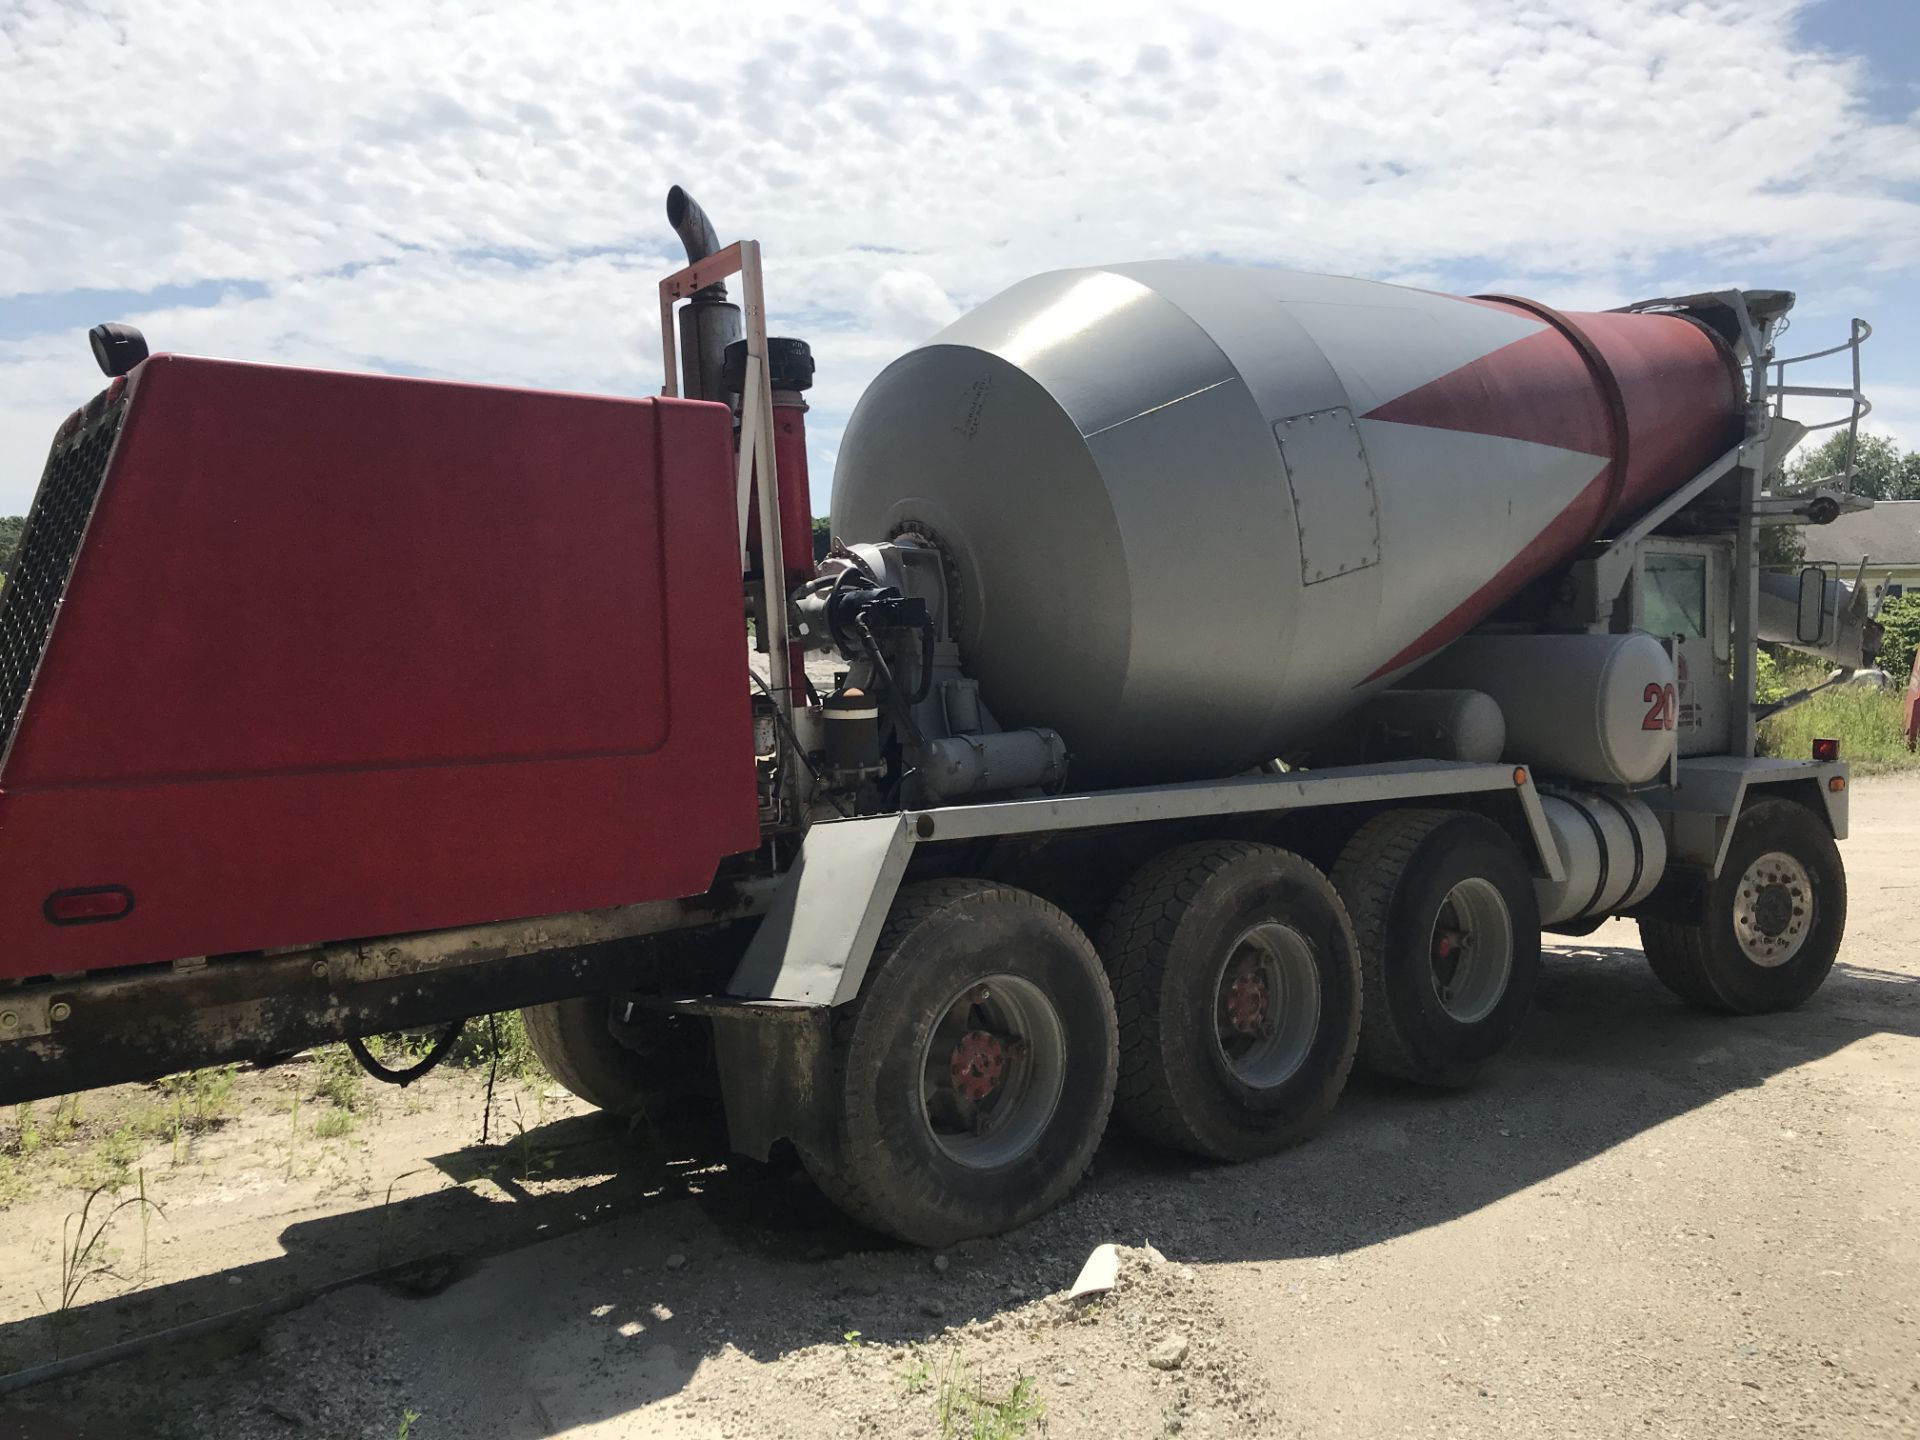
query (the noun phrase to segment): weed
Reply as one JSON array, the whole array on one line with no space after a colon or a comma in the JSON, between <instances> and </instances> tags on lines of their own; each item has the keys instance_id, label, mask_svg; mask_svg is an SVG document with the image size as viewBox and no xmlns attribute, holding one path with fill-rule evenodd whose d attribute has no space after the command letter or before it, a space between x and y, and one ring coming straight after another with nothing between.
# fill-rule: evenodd
<instances>
[{"instance_id":1,"label":"weed","mask_svg":"<svg viewBox=\"0 0 1920 1440\"><path fill-rule=\"evenodd\" d=\"M99 1185L115 1195L133 1180L134 1164L140 1152L140 1137L135 1127L129 1122L118 1127L102 1140L89 1158L85 1172Z\"/></svg>"},{"instance_id":2,"label":"weed","mask_svg":"<svg viewBox=\"0 0 1920 1440\"><path fill-rule=\"evenodd\" d=\"M344 1044L335 1044L322 1047L314 1053L321 1065L321 1075L314 1088L314 1097L327 1100L339 1109L349 1111L359 1110L366 1102L364 1087L365 1076L358 1062Z\"/></svg>"},{"instance_id":3,"label":"weed","mask_svg":"<svg viewBox=\"0 0 1920 1440\"><path fill-rule=\"evenodd\" d=\"M842 1341L844 1349L850 1356L862 1347L862 1332L856 1329L851 1329L843 1333Z\"/></svg>"},{"instance_id":4,"label":"weed","mask_svg":"<svg viewBox=\"0 0 1920 1440\"><path fill-rule=\"evenodd\" d=\"M515 1135L504 1147L511 1163L507 1167L511 1178L523 1181L533 1178L536 1171L551 1171L558 1161L551 1150L536 1143L533 1137L544 1123L544 1094L536 1097L535 1126L530 1130L524 1122L524 1111L518 1096L513 1097Z\"/></svg>"},{"instance_id":5,"label":"weed","mask_svg":"<svg viewBox=\"0 0 1920 1440\"><path fill-rule=\"evenodd\" d=\"M915 1363L902 1372L900 1379L906 1394L911 1397L927 1390L932 1385L933 1371L931 1359L915 1349Z\"/></svg>"},{"instance_id":6,"label":"weed","mask_svg":"<svg viewBox=\"0 0 1920 1440\"><path fill-rule=\"evenodd\" d=\"M296 1090L291 1097L287 1173L286 1178L291 1181L294 1175L299 1135L298 1121L300 1106L300 1095Z\"/></svg>"},{"instance_id":7,"label":"weed","mask_svg":"<svg viewBox=\"0 0 1920 1440\"><path fill-rule=\"evenodd\" d=\"M209 1127L223 1117L231 1101L235 1082L236 1066L224 1065L199 1069L168 1077L159 1083L160 1093L174 1104L173 1112L177 1125L189 1125L196 1130Z\"/></svg>"},{"instance_id":8,"label":"weed","mask_svg":"<svg viewBox=\"0 0 1920 1440\"><path fill-rule=\"evenodd\" d=\"M409 1408L404 1411L395 1436L395 1440L410 1440L412 1426L414 1422L420 1418L419 1413Z\"/></svg>"},{"instance_id":9,"label":"weed","mask_svg":"<svg viewBox=\"0 0 1920 1440\"><path fill-rule=\"evenodd\" d=\"M56 1098L53 1117L49 1128L50 1138L57 1143L71 1138L82 1122L82 1096L77 1094Z\"/></svg>"},{"instance_id":10,"label":"weed","mask_svg":"<svg viewBox=\"0 0 1920 1440\"><path fill-rule=\"evenodd\" d=\"M147 1198L144 1169L138 1170L138 1193L136 1200L141 1229L140 1268L139 1275L143 1282L149 1273L149 1234L151 1215L155 1205Z\"/></svg>"},{"instance_id":11,"label":"weed","mask_svg":"<svg viewBox=\"0 0 1920 1440\"><path fill-rule=\"evenodd\" d=\"M487 1023L469 1023L447 1057L450 1063L466 1068L496 1067L497 1076L524 1082L544 1082L548 1077L527 1035L523 1017L517 1009L485 1017Z\"/></svg>"},{"instance_id":12,"label":"weed","mask_svg":"<svg viewBox=\"0 0 1920 1440\"><path fill-rule=\"evenodd\" d=\"M60 1267L60 1290L55 1319L69 1318L82 1290L92 1281L105 1278L127 1282L127 1278L113 1269L118 1255L104 1242L114 1220L127 1208L149 1209L163 1214L158 1204L145 1196L143 1183L141 1195L112 1202L96 1220L93 1209L108 1192L104 1185L95 1187L88 1194L78 1214L69 1214L63 1222Z\"/></svg>"},{"instance_id":13,"label":"weed","mask_svg":"<svg viewBox=\"0 0 1920 1440\"><path fill-rule=\"evenodd\" d=\"M31 1189L20 1162L31 1159L42 1147L42 1133L36 1124L31 1104L24 1103L15 1107L15 1130L10 1144L0 1150L0 1208L25 1198Z\"/></svg>"},{"instance_id":14,"label":"weed","mask_svg":"<svg viewBox=\"0 0 1920 1440\"><path fill-rule=\"evenodd\" d=\"M317 1138L325 1139L342 1137L350 1133L357 1123L355 1115L349 1110L335 1109L325 1113L314 1123L313 1132Z\"/></svg>"},{"instance_id":15,"label":"weed","mask_svg":"<svg viewBox=\"0 0 1920 1440\"><path fill-rule=\"evenodd\" d=\"M976 1372L962 1372L957 1357L951 1357L941 1378L936 1407L943 1440L1014 1440L1026 1434L1029 1426L1044 1415L1044 1403L1037 1398L1035 1377L1020 1375L1007 1395L994 1399L982 1389Z\"/></svg>"},{"instance_id":16,"label":"weed","mask_svg":"<svg viewBox=\"0 0 1920 1440\"><path fill-rule=\"evenodd\" d=\"M415 1174L420 1173L419 1169L403 1172L392 1179L387 1186L381 1209L380 1221L376 1245L376 1266L384 1268L392 1259L390 1243L391 1237L392 1194L397 1184Z\"/></svg>"}]
</instances>

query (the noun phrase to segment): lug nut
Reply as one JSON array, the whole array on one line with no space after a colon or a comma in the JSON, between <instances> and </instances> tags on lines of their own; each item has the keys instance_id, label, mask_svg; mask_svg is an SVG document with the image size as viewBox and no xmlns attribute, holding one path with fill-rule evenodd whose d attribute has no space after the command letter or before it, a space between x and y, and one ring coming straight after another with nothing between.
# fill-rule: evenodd
<instances>
[{"instance_id":1,"label":"lug nut","mask_svg":"<svg viewBox=\"0 0 1920 1440\"><path fill-rule=\"evenodd\" d=\"M50 1019L55 1022L63 1022L69 1019L72 1013L72 1006L67 1002L54 1002L50 1009Z\"/></svg>"},{"instance_id":2,"label":"lug nut","mask_svg":"<svg viewBox=\"0 0 1920 1440\"><path fill-rule=\"evenodd\" d=\"M321 959L313 962L311 967L313 976L322 979L326 978L329 972L327 960Z\"/></svg>"},{"instance_id":3,"label":"lug nut","mask_svg":"<svg viewBox=\"0 0 1920 1440\"><path fill-rule=\"evenodd\" d=\"M18 1016L16 1012L10 1011L0 1012L0 1030L12 1030L18 1027Z\"/></svg>"}]
</instances>

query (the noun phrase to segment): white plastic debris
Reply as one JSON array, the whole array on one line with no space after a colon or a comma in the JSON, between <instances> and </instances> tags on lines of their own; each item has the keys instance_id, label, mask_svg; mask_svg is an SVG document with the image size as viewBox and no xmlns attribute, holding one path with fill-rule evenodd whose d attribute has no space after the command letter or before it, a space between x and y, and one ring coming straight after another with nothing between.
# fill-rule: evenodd
<instances>
[{"instance_id":1,"label":"white plastic debris","mask_svg":"<svg viewBox=\"0 0 1920 1440\"><path fill-rule=\"evenodd\" d=\"M1110 1243L1097 1246L1088 1257L1069 1293L1069 1299L1078 1299L1088 1295L1111 1291L1117 1283L1119 1260L1117 1247Z\"/></svg>"}]
</instances>

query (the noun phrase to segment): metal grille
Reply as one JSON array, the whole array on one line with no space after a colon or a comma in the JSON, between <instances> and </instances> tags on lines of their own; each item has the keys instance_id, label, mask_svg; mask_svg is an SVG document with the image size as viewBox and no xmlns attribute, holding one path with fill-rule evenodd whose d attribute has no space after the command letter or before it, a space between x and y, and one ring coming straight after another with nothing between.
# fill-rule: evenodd
<instances>
[{"instance_id":1,"label":"metal grille","mask_svg":"<svg viewBox=\"0 0 1920 1440\"><path fill-rule=\"evenodd\" d=\"M93 509L124 412L124 405L114 404L71 435L55 442L15 557L0 597L0 760L8 753Z\"/></svg>"}]
</instances>

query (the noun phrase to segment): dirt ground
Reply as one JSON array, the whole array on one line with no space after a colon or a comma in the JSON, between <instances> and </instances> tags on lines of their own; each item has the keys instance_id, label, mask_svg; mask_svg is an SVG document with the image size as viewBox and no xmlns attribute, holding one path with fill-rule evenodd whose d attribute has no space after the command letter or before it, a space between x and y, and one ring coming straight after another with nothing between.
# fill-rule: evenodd
<instances>
[{"instance_id":1,"label":"dirt ground","mask_svg":"<svg viewBox=\"0 0 1920 1440\"><path fill-rule=\"evenodd\" d=\"M1297 1151L1237 1169L1195 1165L1112 1135L1088 1184L1062 1209L1018 1234L933 1255L877 1242L843 1222L792 1170L739 1164L657 1133L625 1134L541 1085L504 1084L482 1145L483 1076L463 1071L358 1102L342 1123L315 1061L240 1078L216 1117L102 1154L125 1107L156 1103L145 1086L104 1094L36 1167L17 1165L0 1227L0 1366L8 1369L378 1271L301 1306L0 1400L0 1436L445 1437L1235 1436L1847 1436L1920 1431L1920 777L1861 779L1854 789L1850 935L1832 980L1798 1013L1740 1021L1691 1013L1652 981L1627 923L1554 947L1531 1024L1513 1055L1468 1093L1440 1095L1356 1079L1325 1135ZM132 1174L159 1209L120 1211L80 1272L113 1253L62 1310L62 1223L71 1263L85 1187ZM1090 1304L1063 1296L1092 1248L1124 1245L1119 1288Z\"/></svg>"}]
</instances>

